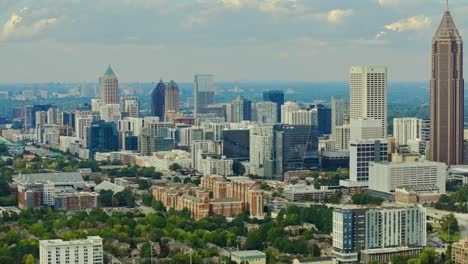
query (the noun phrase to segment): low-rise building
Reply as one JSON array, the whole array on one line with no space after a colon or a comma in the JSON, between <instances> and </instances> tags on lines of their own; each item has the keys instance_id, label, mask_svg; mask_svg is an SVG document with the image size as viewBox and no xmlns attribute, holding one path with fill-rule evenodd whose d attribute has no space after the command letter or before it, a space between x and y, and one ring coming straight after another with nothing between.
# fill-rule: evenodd
<instances>
[{"instance_id":1,"label":"low-rise building","mask_svg":"<svg viewBox=\"0 0 468 264\"><path fill-rule=\"evenodd\" d=\"M327 196L328 197L333 196L337 190L332 189L328 189L328 187L323 185L321 189L317 189L312 185L289 185L284 188L283 192L284 196L287 200L291 202L300 201L308 201L323 202Z\"/></svg>"},{"instance_id":2,"label":"low-rise building","mask_svg":"<svg viewBox=\"0 0 468 264\"><path fill-rule=\"evenodd\" d=\"M104 264L103 247L103 242L101 238L96 236L91 236L86 239L80 240L64 241L60 239L52 240L39 240L39 264L58 264L62 263L85 264Z\"/></svg>"},{"instance_id":3,"label":"low-rise building","mask_svg":"<svg viewBox=\"0 0 468 264\"><path fill-rule=\"evenodd\" d=\"M256 250L251 250L247 251L237 251L231 252L231 261L232 261L238 264L248 263L251 264L266 264L266 254L260 251Z\"/></svg>"},{"instance_id":4,"label":"low-rise building","mask_svg":"<svg viewBox=\"0 0 468 264\"><path fill-rule=\"evenodd\" d=\"M75 193L65 193L59 194L55 196L55 203L54 208L60 210L70 211L83 210L95 208L99 207L99 193L83 192L77 192Z\"/></svg>"},{"instance_id":5,"label":"low-rise building","mask_svg":"<svg viewBox=\"0 0 468 264\"><path fill-rule=\"evenodd\" d=\"M395 248L384 248L366 249L361 251L360 255L361 263L365 264L374 263L380 263L384 264L391 263L391 258L398 256L404 256L412 258L418 256L422 251L421 247L412 248L406 247L399 247Z\"/></svg>"}]
</instances>

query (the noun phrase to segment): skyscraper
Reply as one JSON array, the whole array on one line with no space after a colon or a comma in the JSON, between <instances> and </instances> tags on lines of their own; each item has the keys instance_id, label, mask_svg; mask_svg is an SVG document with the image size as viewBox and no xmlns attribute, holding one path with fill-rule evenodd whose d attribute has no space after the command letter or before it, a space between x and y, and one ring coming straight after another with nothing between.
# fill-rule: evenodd
<instances>
[{"instance_id":1,"label":"skyscraper","mask_svg":"<svg viewBox=\"0 0 468 264\"><path fill-rule=\"evenodd\" d=\"M462 164L463 160L464 120L464 90L463 67L463 42L453 20L447 4L447 8L442 18L442 20L433 38L432 45L432 66L430 88L430 119L431 123L430 136L430 149L429 158L434 161L443 162L450 165Z\"/></svg>"},{"instance_id":2,"label":"skyscraper","mask_svg":"<svg viewBox=\"0 0 468 264\"><path fill-rule=\"evenodd\" d=\"M238 123L245 120L251 120L252 112L252 102L242 96L238 96L232 101L231 106L231 116L230 120L234 123Z\"/></svg>"},{"instance_id":3,"label":"skyscraper","mask_svg":"<svg viewBox=\"0 0 468 264\"><path fill-rule=\"evenodd\" d=\"M277 121L278 123L281 122L281 116L282 118L281 111L281 107L284 103L284 92L281 90L269 90L263 92L263 100L266 101L275 102L277 105Z\"/></svg>"},{"instance_id":4,"label":"skyscraper","mask_svg":"<svg viewBox=\"0 0 468 264\"><path fill-rule=\"evenodd\" d=\"M349 119L349 99L345 98L340 98L332 97L331 101L332 117L332 125L331 123L332 136L335 140L336 134L336 127L345 125L347 124L346 119Z\"/></svg>"},{"instance_id":5,"label":"skyscraper","mask_svg":"<svg viewBox=\"0 0 468 264\"><path fill-rule=\"evenodd\" d=\"M210 105L215 103L215 94L214 79L213 75L209 74L196 74L194 82L194 114L196 115L201 112Z\"/></svg>"},{"instance_id":6,"label":"skyscraper","mask_svg":"<svg viewBox=\"0 0 468 264\"><path fill-rule=\"evenodd\" d=\"M156 116L160 118L161 122L164 118L165 110L165 101L166 85L161 79L160 81L153 90L151 94L151 104L152 116Z\"/></svg>"},{"instance_id":7,"label":"skyscraper","mask_svg":"<svg viewBox=\"0 0 468 264\"><path fill-rule=\"evenodd\" d=\"M368 118L372 118L380 120L382 124L382 133L381 138L386 138L387 134L387 68L383 66L353 66L350 70L350 119Z\"/></svg>"},{"instance_id":8,"label":"skyscraper","mask_svg":"<svg viewBox=\"0 0 468 264\"><path fill-rule=\"evenodd\" d=\"M130 96L126 97L123 97L121 101L121 111L125 117L139 117L139 101L138 97Z\"/></svg>"},{"instance_id":9,"label":"skyscraper","mask_svg":"<svg viewBox=\"0 0 468 264\"><path fill-rule=\"evenodd\" d=\"M165 104L164 102L165 108L165 113L169 112L170 111L179 112L179 87L175 82L171 80L167 85L165 91Z\"/></svg>"},{"instance_id":10,"label":"skyscraper","mask_svg":"<svg viewBox=\"0 0 468 264\"><path fill-rule=\"evenodd\" d=\"M101 101L103 105L108 104L119 104L119 100L118 99L119 95L118 88L118 80L115 74L110 65L109 65L104 75L99 79L100 85L101 97Z\"/></svg>"},{"instance_id":11,"label":"skyscraper","mask_svg":"<svg viewBox=\"0 0 468 264\"><path fill-rule=\"evenodd\" d=\"M102 120L93 122L89 128L89 137L88 146L90 153L90 159L94 159L94 154L97 152L106 152L115 151L119 149L118 134L116 124L111 122L106 122Z\"/></svg>"}]
</instances>

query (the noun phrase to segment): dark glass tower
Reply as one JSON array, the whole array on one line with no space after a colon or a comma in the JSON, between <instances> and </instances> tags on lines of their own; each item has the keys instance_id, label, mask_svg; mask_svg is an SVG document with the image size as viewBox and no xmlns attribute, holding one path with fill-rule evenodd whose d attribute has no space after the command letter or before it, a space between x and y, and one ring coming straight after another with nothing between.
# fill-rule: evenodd
<instances>
[{"instance_id":1,"label":"dark glass tower","mask_svg":"<svg viewBox=\"0 0 468 264\"><path fill-rule=\"evenodd\" d=\"M164 120L165 110L165 99L166 85L161 79L160 81L153 90L151 94L151 104L152 116L156 116L160 118L161 121Z\"/></svg>"},{"instance_id":2,"label":"dark glass tower","mask_svg":"<svg viewBox=\"0 0 468 264\"><path fill-rule=\"evenodd\" d=\"M275 102L277 105L277 121L278 123L281 122L281 107L284 103L284 92L281 90L269 90L263 92L263 101L268 101Z\"/></svg>"},{"instance_id":3,"label":"dark glass tower","mask_svg":"<svg viewBox=\"0 0 468 264\"><path fill-rule=\"evenodd\" d=\"M93 122L89 128L89 137L88 144L90 155L90 159L94 159L94 154L97 152L107 152L114 151L118 150L119 146L118 134L116 124L112 122L106 122L101 120Z\"/></svg>"}]
</instances>

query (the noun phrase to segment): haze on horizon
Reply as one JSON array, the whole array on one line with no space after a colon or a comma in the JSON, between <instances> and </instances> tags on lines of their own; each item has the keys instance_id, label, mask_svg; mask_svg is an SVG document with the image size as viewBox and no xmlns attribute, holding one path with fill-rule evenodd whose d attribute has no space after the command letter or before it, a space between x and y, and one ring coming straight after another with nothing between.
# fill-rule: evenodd
<instances>
[{"instance_id":1,"label":"haze on horizon","mask_svg":"<svg viewBox=\"0 0 468 264\"><path fill-rule=\"evenodd\" d=\"M349 66L367 64L389 66L389 81L428 81L430 72L431 38L445 10L445 0L0 0L0 83L7 83L96 81L110 63L121 81L149 81L161 78L183 82L192 81L194 73L213 73L217 81L245 80L347 81ZM461 35L468 29L468 2L460 0L450 0L450 9Z\"/></svg>"}]
</instances>

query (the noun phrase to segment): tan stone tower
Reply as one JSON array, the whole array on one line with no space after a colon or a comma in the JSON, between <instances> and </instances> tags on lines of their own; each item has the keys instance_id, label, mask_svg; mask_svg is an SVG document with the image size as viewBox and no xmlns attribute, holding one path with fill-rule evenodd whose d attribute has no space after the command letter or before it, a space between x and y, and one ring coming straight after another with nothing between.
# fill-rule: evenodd
<instances>
[{"instance_id":1,"label":"tan stone tower","mask_svg":"<svg viewBox=\"0 0 468 264\"><path fill-rule=\"evenodd\" d=\"M109 65L104 75L100 79L101 100L101 104L103 105L110 104L119 104L119 102L118 80L112 69L110 65Z\"/></svg>"},{"instance_id":2,"label":"tan stone tower","mask_svg":"<svg viewBox=\"0 0 468 264\"><path fill-rule=\"evenodd\" d=\"M431 123L430 136L430 148L429 159L435 161L444 162L450 165L462 164L463 160L464 114L464 90L463 67L463 42L451 15L447 3L447 8L444 14L441 22L433 38L432 47L432 66L430 88L430 119Z\"/></svg>"}]
</instances>

